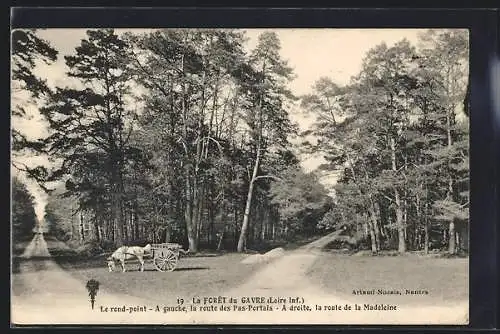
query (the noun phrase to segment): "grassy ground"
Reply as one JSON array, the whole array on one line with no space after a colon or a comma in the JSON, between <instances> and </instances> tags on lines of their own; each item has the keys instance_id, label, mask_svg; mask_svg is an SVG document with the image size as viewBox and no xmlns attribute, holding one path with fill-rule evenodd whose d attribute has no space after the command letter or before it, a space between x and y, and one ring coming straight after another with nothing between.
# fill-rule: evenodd
<instances>
[{"instance_id":1,"label":"grassy ground","mask_svg":"<svg viewBox=\"0 0 500 334\"><path fill-rule=\"evenodd\" d=\"M425 258L414 255L390 257L354 256L335 254L325 252L318 257L307 273L308 277L312 283L318 285L327 291L343 298L366 303L371 301L391 303L420 304L430 304L447 302L451 303L459 301L468 300L468 258ZM369 290L373 289L396 290L402 291L403 296L395 295L352 295L355 289ZM428 291L429 295L404 295L406 289L413 290L423 289Z\"/></svg>"},{"instance_id":2,"label":"grassy ground","mask_svg":"<svg viewBox=\"0 0 500 334\"><path fill-rule=\"evenodd\" d=\"M321 252L306 273L309 282L336 296L356 302L398 303L423 305L447 302L452 303L468 299L468 258L431 258L414 255L402 256L354 256L329 252ZM48 239L49 250L55 261L70 274L84 284L90 279L97 279L101 284L102 288L114 293L131 295L166 304L173 303L176 297L189 298L196 296L217 296L242 284L254 273L266 264L241 264L241 260L248 255L232 253L217 256L202 254L195 257L182 257L176 271L163 273L155 270L151 261L146 262L145 272L138 272L138 261L127 263L128 272L108 272L105 259L107 255L89 258L80 257L63 243ZM369 290L376 289L391 290L428 290L428 295L409 295L397 296L391 295L361 296L353 295L353 290ZM288 245L287 249L294 249L303 243ZM19 245L17 253L23 248Z\"/></svg>"},{"instance_id":3,"label":"grassy ground","mask_svg":"<svg viewBox=\"0 0 500 334\"><path fill-rule=\"evenodd\" d=\"M222 255L218 254L199 253L194 256L181 257L175 272L158 272L154 267L151 260L145 262L145 272L138 272L139 265L138 261L127 262L127 268L128 272L124 273L117 271L109 274L105 258L110 254L104 254L93 257L81 256L60 241L47 237L46 239L49 251L56 263L83 284L92 278L98 280L103 288L113 293L126 294L164 303L174 302L176 297L189 298L195 296L218 296L221 292L238 286L264 264L241 264L241 260L248 255L232 253ZM22 253L29 241L17 244L13 247L14 271L14 278L19 271L20 260L16 255ZM45 260L30 259L30 269L36 270L39 264Z\"/></svg>"},{"instance_id":4,"label":"grassy ground","mask_svg":"<svg viewBox=\"0 0 500 334\"><path fill-rule=\"evenodd\" d=\"M138 272L139 262L131 262L127 264L127 273L118 272L108 273L104 258L82 261L69 261L69 258L55 257L56 261L74 277L84 282L90 279L95 279L99 281L102 287L111 292L125 294L145 298L152 301L167 303L172 303L177 296L184 298L191 298L195 296L218 296L221 292L239 285L263 265L261 264L240 264L241 260L246 256L242 254L227 254L220 256L202 256L181 258L175 271L171 272L157 272L150 260L145 263L145 272Z\"/></svg>"}]
</instances>

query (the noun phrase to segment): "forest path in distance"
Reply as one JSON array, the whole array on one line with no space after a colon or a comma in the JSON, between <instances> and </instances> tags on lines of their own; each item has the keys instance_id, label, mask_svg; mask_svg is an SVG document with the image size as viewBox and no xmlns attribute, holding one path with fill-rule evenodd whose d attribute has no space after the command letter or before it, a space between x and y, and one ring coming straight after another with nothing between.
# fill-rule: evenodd
<instances>
[{"instance_id":1,"label":"forest path in distance","mask_svg":"<svg viewBox=\"0 0 500 334\"><path fill-rule=\"evenodd\" d=\"M423 307L398 305L397 311L354 311L354 303L325 292L311 284L307 277L307 271L314 262L322 247L329 243L339 232L334 232L296 250L287 252L281 257L271 262L249 277L236 288L221 291L219 295L236 298L241 302L241 297L277 297L286 299L286 309L282 309L280 304L276 304L273 312L266 311L256 312L239 311L195 312L157 312L152 304L146 299L123 294L113 293L101 286L96 296L95 309L91 308L89 295L84 282L76 279L56 264L48 251L47 243L42 234L37 234L27 248L20 264L20 273L12 276L11 324L24 324L467 324L468 303L461 303L451 306L427 306ZM126 312L102 312L101 307L126 307ZM352 310L325 310L327 306L332 308L351 304ZM138 310L142 307L146 311L131 311L135 306ZM290 303L290 297L296 299L298 303ZM322 311L316 311L316 305L321 306ZM163 273L155 273L159 279ZM298 307L292 311L291 305Z\"/></svg>"}]
</instances>

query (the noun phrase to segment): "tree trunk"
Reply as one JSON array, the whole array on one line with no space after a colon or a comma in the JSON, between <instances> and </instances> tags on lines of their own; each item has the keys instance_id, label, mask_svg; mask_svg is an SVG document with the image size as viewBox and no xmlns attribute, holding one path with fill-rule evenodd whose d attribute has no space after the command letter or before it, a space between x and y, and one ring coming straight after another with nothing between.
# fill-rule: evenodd
<instances>
[{"instance_id":1,"label":"tree trunk","mask_svg":"<svg viewBox=\"0 0 500 334\"><path fill-rule=\"evenodd\" d=\"M209 209L208 214L208 224L207 243L211 249L213 245L214 221L215 218L214 215L214 211L213 196L212 198L211 196L210 201L208 208Z\"/></svg>"},{"instance_id":2,"label":"tree trunk","mask_svg":"<svg viewBox=\"0 0 500 334\"><path fill-rule=\"evenodd\" d=\"M269 212L267 211L266 219L265 220L263 219L262 221L260 233L260 240L263 241L265 240L266 230L267 224L268 226L269 216Z\"/></svg>"},{"instance_id":3,"label":"tree trunk","mask_svg":"<svg viewBox=\"0 0 500 334\"><path fill-rule=\"evenodd\" d=\"M139 234L138 225L139 223L136 218L137 218L135 214L135 209L136 208L132 209L130 213L131 215L131 221L133 222L132 226L133 232L133 234L136 240L141 239L141 238Z\"/></svg>"},{"instance_id":4,"label":"tree trunk","mask_svg":"<svg viewBox=\"0 0 500 334\"><path fill-rule=\"evenodd\" d=\"M217 246L217 251L220 251L221 249L222 243L224 236L225 231L223 230L220 234Z\"/></svg>"},{"instance_id":5,"label":"tree trunk","mask_svg":"<svg viewBox=\"0 0 500 334\"><path fill-rule=\"evenodd\" d=\"M421 210L422 212L421 204L421 200L419 195L417 192L416 199L416 218L417 222L423 220L424 230L424 253L428 255L428 241L429 241L427 221L427 213L425 209L424 215L425 215L424 219L422 219L422 215ZM421 246L421 238L420 238L417 246L419 250ZM419 231L418 235L421 236L421 234Z\"/></svg>"},{"instance_id":6,"label":"tree trunk","mask_svg":"<svg viewBox=\"0 0 500 334\"><path fill-rule=\"evenodd\" d=\"M121 209L119 193L118 186L118 177L117 172L118 168L117 167L116 161L113 157L113 169L111 178L112 180L112 192L111 197L112 216L114 236L115 246L119 247L123 245L123 222L121 218Z\"/></svg>"},{"instance_id":7,"label":"tree trunk","mask_svg":"<svg viewBox=\"0 0 500 334\"><path fill-rule=\"evenodd\" d=\"M199 190L196 185L193 187L193 191L192 212L192 223L194 230L194 236L195 240L199 240L199 232L200 234L199 225L199 204L200 206L199 197Z\"/></svg>"},{"instance_id":8,"label":"tree trunk","mask_svg":"<svg viewBox=\"0 0 500 334\"><path fill-rule=\"evenodd\" d=\"M143 237L143 235L141 233L140 227L140 223L138 219L137 209L134 209L133 215L134 217L134 222L135 234L138 239L142 239Z\"/></svg>"},{"instance_id":9,"label":"tree trunk","mask_svg":"<svg viewBox=\"0 0 500 334\"><path fill-rule=\"evenodd\" d=\"M381 228L379 225L379 221L381 220L380 213L380 209L378 205L379 204L374 204L375 216L375 234L377 246L377 251L380 251L381 249L381 239L382 235L381 232ZM379 219L376 218L379 217Z\"/></svg>"},{"instance_id":10,"label":"tree trunk","mask_svg":"<svg viewBox=\"0 0 500 334\"><path fill-rule=\"evenodd\" d=\"M121 217L123 217L123 233L125 244L127 244L131 237L130 234L129 226L129 222L127 218L127 216L123 209L121 210L120 211Z\"/></svg>"},{"instance_id":11,"label":"tree trunk","mask_svg":"<svg viewBox=\"0 0 500 334\"><path fill-rule=\"evenodd\" d=\"M448 231L445 227L442 232L443 234L443 240L447 240Z\"/></svg>"},{"instance_id":12,"label":"tree trunk","mask_svg":"<svg viewBox=\"0 0 500 334\"><path fill-rule=\"evenodd\" d=\"M203 196L204 196L203 191L204 186L201 180L199 180L199 169L200 163L203 158L204 152L203 138L202 137L203 120L205 101L205 72L203 72L203 84L201 94L200 105L201 103L200 109L201 115L198 119L198 123L196 143L196 153L195 168L193 178L194 179L193 186L193 225L195 229L195 239L197 244L200 239L202 214Z\"/></svg>"},{"instance_id":13,"label":"tree trunk","mask_svg":"<svg viewBox=\"0 0 500 334\"><path fill-rule=\"evenodd\" d=\"M427 254L429 253L429 233L427 219L425 219L424 230L425 235L424 236L424 253Z\"/></svg>"},{"instance_id":14,"label":"tree trunk","mask_svg":"<svg viewBox=\"0 0 500 334\"><path fill-rule=\"evenodd\" d=\"M374 228L373 221L370 222L370 217L368 221L367 220L367 225L369 232L371 243L371 249L372 253L376 253L377 251L377 247L375 233Z\"/></svg>"},{"instance_id":15,"label":"tree trunk","mask_svg":"<svg viewBox=\"0 0 500 334\"><path fill-rule=\"evenodd\" d=\"M393 191L395 192L396 214L396 223L398 227L398 252L401 253L405 253L406 251L405 234L405 228L403 224L403 214L401 208L401 203L398 190L396 189Z\"/></svg>"},{"instance_id":16,"label":"tree trunk","mask_svg":"<svg viewBox=\"0 0 500 334\"><path fill-rule=\"evenodd\" d=\"M242 226L238 242L237 249L238 252L242 252L246 247L246 235L248 227L250 211L252 202L254 184L257 176L260 160L260 147L258 147L257 150L256 160L254 166L251 180L250 181L249 187L244 214Z\"/></svg>"},{"instance_id":17,"label":"tree trunk","mask_svg":"<svg viewBox=\"0 0 500 334\"><path fill-rule=\"evenodd\" d=\"M194 218L194 224L196 227L196 238L198 244L200 239L200 235L203 231L202 232L203 220L203 202L204 192L203 185L202 185L198 187L198 189L197 194L195 202L195 206L193 210Z\"/></svg>"},{"instance_id":18,"label":"tree trunk","mask_svg":"<svg viewBox=\"0 0 500 334\"><path fill-rule=\"evenodd\" d=\"M193 192L196 190L191 188L191 173L188 166L184 166L185 170L185 187L186 201L185 205L184 216L186 227L186 231L189 247L189 251L193 253L197 253L196 226L193 221ZM185 55L181 54L181 72L183 76L181 83L182 94L181 99L181 108L183 120L182 131L183 141L184 139L183 145L188 145L187 144L188 140L188 135L187 128L188 120L186 100L187 99L184 67ZM184 146L186 151L186 159L190 155L187 146Z\"/></svg>"},{"instance_id":19,"label":"tree trunk","mask_svg":"<svg viewBox=\"0 0 500 334\"><path fill-rule=\"evenodd\" d=\"M379 251L379 247L378 245L379 243L377 234L378 226L377 228L378 223L377 221L376 214L373 202L372 201L370 197L369 210L369 224L371 243L371 249L373 253L377 253Z\"/></svg>"},{"instance_id":20,"label":"tree trunk","mask_svg":"<svg viewBox=\"0 0 500 334\"><path fill-rule=\"evenodd\" d=\"M463 227L462 232L462 239L461 247L465 252L469 252L469 227L468 223Z\"/></svg>"},{"instance_id":21,"label":"tree trunk","mask_svg":"<svg viewBox=\"0 0 500 334\"><path fill-rule=\"evenodd\" d=\"M449 253L451 254L455 254L456 250L456 236L455 225L454 221L451 221L449 224L449 231L448 235L449 241Z\"/></svg>"},{"instance_id":22,"label":"tree trunk","mask_svg":"<svg viewBox=\"0 0 500 334\"><path fill-rule=\"evenodd\" d=\"M449 253L455 254L456 250L456 242L454 217L453 217L449 224ZM452 145L451 122L451 112L447 109L447 137L448 147L451 151ZM453 200L453 179L450 166L451 162L449 159L448 162L449 177L448 184L448 192L447 196L449 200Z\"/></svg>"},{"instance_id":23,"label":"tree trunk","mask_svg":"<svg viewBox=\"0 0 500 334\"><path fill-rule=\"evenodd\" d=\"M448 243L449 249L448 248L449 253L454 254L455 254L456 250L456 235L454 217L450 218L452 219L449 224L449 228L448 239L449 239ZM449 186L448 192L448 196L447 196L451 201L453 198L453 180L451 174L449 177L448 188Z\"/></svg>"},{"instance_id":24,"label":"tree trunk","mask_svg":"<svg viewBox=\"0 0 500 334\"><path fill-rule=\"evenodd\" d=\"M78 233L75 226L74 216L72 216L70 217L71 231L71 240L75 240L76 238L76 234ZM71 211L72 213L73 211L73 206Z\"/></svg>"},{"instance_id":25,"label":"tree trunk","mask_svg":"<svg viewBox=\"0 0 500 334\"><path fill-rule=\"evenodd\" d=\"M94 227L94 239L98 242L100 242L99 225L97 217L94 217L93 221Z\"/></svg>"},{"instance_id":26,"label":"tree trunk","mask_svg":"<svg viewBox=\"0 0 500 334\"><path fill-rule=\"evenodd\" d=\"M234 240L234 244L236 245L238 240L239 222L239 216L238 207L238 203L233 203L234 215L234 222L232 232L232 236Z\"/></svg>"},{"instance_id":27,"label":"tree trunk","mask_svg":"<svg viewBox=\"0 0 500 334\"><path fill-rule=\"evenodd\" d=\"M83 212L80 212L80 241L83 242L85 241L85 237L84 224Z\"/></svg>"},{"instance_id":28,"label":"tree trunk","mask_svg":"<svg viewBox=\"0 0 500 334\"><path fill-rule=\"evenodd\" d=\"M185 218L187 236L189 247L189 251L195 253L197 252L196 231L195 232L196 226L193 221L192 212L193 208L192 207L192 203L191 186L189 180L189 175L186 175L186 204L184 214L184 220Z\"/></svg>"},{"instance_id":29,"label":"tree trunk","mask_svg":"<svg viewBox=\"0 0 500 334\"><path fill-rule=\"evenodd\" d=\"M169 223L167 223L165 227L165 242L167 243L171 242L171 224Z\"/></svg>"},{"instance_id":30,"label":"tree trunk","mask_svg":"<svg viewBox=\"0 0 500 334\"><path fill-rule=\"evenodd\" d=\"M192 220L191 205L191 203L187 203L186 206L185 213L186 231L188 242L189 251L193 253L197 253L197 249L196 234L195 227Z\"/></svg>"},{"instance_id":31,"label":"tree trunk","mask_svg":"<svg viewBox=\"0 0 500 334\"><path fill-rule=\"evenodd\" d=\"M254 165L252 176L250 182L249 187L243 220L242 227L239 238L237 248L237 252L242 252L246 247L246 242L249 217L252 201L254 184L256 180L257 175L260 162L261 152L261 147L263 135L262 136L263 127L262 104L263 97L261 92L259 95L258 111L257 109L258 116L257 129L255 129L257 132L257 148L256 159ZM265 76L266 70L266 63L264 60L262 67L262 78L266 77Z\"/></svg>"},{"instance_id":32,"label":"tree trunk","mask_svg":"<svg viewBox=\"0 0 500 334\"><path fill-rule=\"evenodd\" d=\"M403 209L402 207L403 217L404 235L405 244L406 242L410 243L410 248L411 246L411 241L409 241L411 236L411 232L410 231L410 236L408 236L409 232L408 231L408 222L407 217L408 219L407 212L407 202L406 200L407 199L403 200ZM404 195L406 199L406 191L405 190L405 194Z\"/></svg>"},{"instance_id":33,"label":"tree trunk","mask_svg":"<svg viewBox=\"0 0 500 334\"><path fill-rule=\"evenodd\" d=\"M396 215L396 223L398 231L398 253L406 253L405 232L405 228L403 220L403 215L399 190L395 186L394 191L396 209L395 207ZM396 148L395 139L391 137L390 139L391 151L391 155L392 169L395 173L397 172L396 157Z\"/></svg>"}]
</instances>

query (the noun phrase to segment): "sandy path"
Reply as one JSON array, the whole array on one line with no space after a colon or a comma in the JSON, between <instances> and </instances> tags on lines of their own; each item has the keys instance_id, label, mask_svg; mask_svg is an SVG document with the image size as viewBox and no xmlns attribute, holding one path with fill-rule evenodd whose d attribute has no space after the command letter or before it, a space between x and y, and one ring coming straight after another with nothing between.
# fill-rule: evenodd
<instances>
[{"instance_id":1,"label":"sandy path","mask_svg":"<svg viewBox=\"0 0 500 334\"><path fill-rule=\"evenodd\" d=\"M318 254L318 249L330 241L334 233L292 252L288 252L282 257L269 264L250 278L238 288L220 294L224 296L237 298L241 307L246 304L241 300L241 296L282 297L297 297L298 301L297 306L309 305L313 311L300 311L282 310L282 304L273 304L273 312L265 311L251 311L231 312L222 310L189 312L181 311L163 312L163 305L159 305L159 313L148 301L126 295L112 294L101 288L97 293L95 309L91 309L88 294L83 282L77 280L63 270L49 257L35 261L25 261L21 266L21 274L16 277L22 280L23 292L12 296L12 323L19 324L399 324L467 324L467 304L451 307L401 308L395 311L315 311L315 306L354 305L349 301L326 294L308 281L305 275L308 268L312 265ZM33 239L33 245L28 246L24 258L30 258L48 255L47 245L41 234ZM102 312L101 307L117 306L126 308L126 312ZM130 307L143 306L146 311L130 312ZM286 307L293 305L287 300Z\"/></svg>"},{"instance_id":2,"label":"sandy path","mask_svg":"<svg viewBox=\"0 0 500 334\"><path fill-rule=\"evenodd\" d=\"M355 311L355 302L329 294L317 287L308 280L306 273L317 257L321 249L340 233L335 232L328 235L289 253L266 266L238 288L231 291L228 295L245 296L284 297L297 297L300 301L297 305L308 305L312 311L283 311L264 313L258 317L252 317L250 322L246 315L234 313L231 322L236 323L252 323L267 324L271 323L288 324L409 324L468 324L468 301L451 306L420 307L412 305L396 305L397 309L393 311ZM345 310L344 305L350 305L352 310ZM315 311L317 305L321 306L322 311ZM335 306L341 307L341 310L334 310ZM330 306L331 310L325 310L325 306Z\"/></svg>"},{"instance_id":3,"label":"sandy path","mask_svg":"<svg viewBox=\"0 0 500 334\"><path fill-rule=\"evenodd\" d=\"M47 244L42 235L36 235L21 257L26 259L21 265L20 273L16 279L22 280L23 292L12 296L11 308L12 314L11 323L16 324L142 324L153 323L157 324L170 323L171 316L154 312L130 313L129 308L142 306L148 309L155 307L144 300L126 295L112 294L101 287L97 294L94 310L91 307L90 298L83 282L79 281L63 270L51 259L48 250ZM127 312L101 312L101 307L126 306Z\"/></svg>"}]
</instances>

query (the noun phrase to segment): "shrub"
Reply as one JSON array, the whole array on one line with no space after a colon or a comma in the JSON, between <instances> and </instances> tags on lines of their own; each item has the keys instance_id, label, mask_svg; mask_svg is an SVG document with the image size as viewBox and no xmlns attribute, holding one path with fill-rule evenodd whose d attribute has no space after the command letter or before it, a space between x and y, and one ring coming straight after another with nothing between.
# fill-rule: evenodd
<instances>
[{"instance_id":1,"label":"shrub","mask_svg":"<svg viewBox=\"0 0 500 334\"><path fill-rule=\"evenodd\" d=\"M87 257L92 257L100 254L104 251L100 244L96 241L92 240L85 243L77 248L76 251L80 256Z\"/></svg>"}]
</instances>

